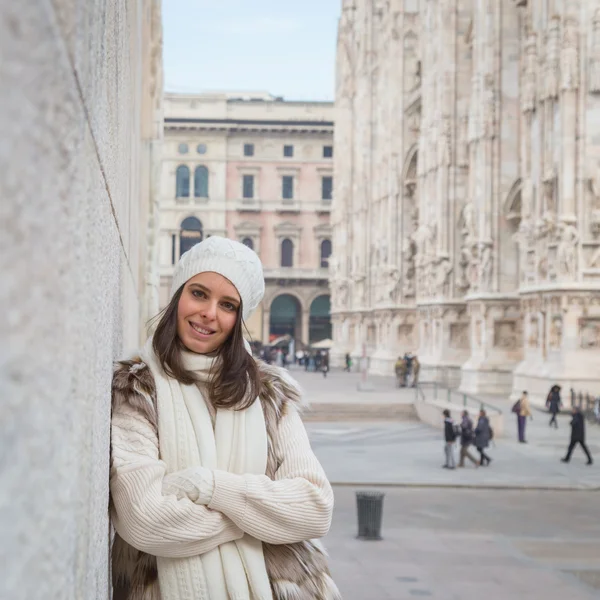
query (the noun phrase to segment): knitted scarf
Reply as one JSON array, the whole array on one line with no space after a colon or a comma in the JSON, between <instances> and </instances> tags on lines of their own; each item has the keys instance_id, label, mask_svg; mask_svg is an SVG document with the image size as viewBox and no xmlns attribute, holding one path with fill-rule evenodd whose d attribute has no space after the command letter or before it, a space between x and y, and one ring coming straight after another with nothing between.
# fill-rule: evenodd
<instances>
[{"instance_id":1,"label":"knitted scarf","mask_svg":"<svg viewBox=\"0 0 600 600\"><path fill-rule=\"evenodd\" d=\"M152 348L152 338L146 345L143 356L153 375L156 385L159 437L161 441L161 458L166 464L168 473L199 466L242 474L247 473L264 474L267 466L267 431L261 403L258 399L249 408L239 411L218 408L214 428L208 408L198 386L182 384L165 374ZM223 544L217 548L200 556L185 558L170 558L158 557L157 564L162 600L197 600L204 597L213 600L272 600L272 594L264 558L262 542L245 534L240 540ZM196 375L200 382L208 382L215 358L187 352L182 355L185 367Z\"/></svg>"}]
</instances>

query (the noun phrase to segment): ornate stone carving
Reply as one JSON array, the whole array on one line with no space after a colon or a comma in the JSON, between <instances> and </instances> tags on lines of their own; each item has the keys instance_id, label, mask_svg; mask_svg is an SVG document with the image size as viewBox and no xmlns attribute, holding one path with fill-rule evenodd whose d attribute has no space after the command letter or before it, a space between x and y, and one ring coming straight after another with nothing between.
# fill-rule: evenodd
<instances>
[{"instance_id":1,"label":"ornate stone carving","mask_svg":"<svg viewBox=\"0 0 600 600\"><path fill-rule=\"evenodd\" d=\"M480 281L481 287L486 290L490 290L492 286L493 268L493 250L491 242L485 242L480 245L480 254L481 258L480 263L481 277Z\"/></svg>"},{"instance_id":2,"label":"ornate stone carving","mask_svg":"<svg viewBox=\"0 0 600 600\"><path fill-rule=\"evenodd\" d=\"M537 48L537 37L535 33L530 33L525 44L525 53L523 71L523 80L521 98L521 108L523 112L531 112L535 111L537 92L537 71L538 67Z\"/></svg>"},{"instance_id":3,"label":"ornate stone carving","mask_svg":"<svg viewBox=\"0 0 600 600\"><path fill-rule=\"evenodd\" d=\"M449 329L450 336L449 343L451 348L458 350L469 350L469 327L467 323L451 323Z\"/></svg>"},{"instance_id":4,"label":"ornate stone carving","mask_svg":"<svg viewBox=\"0 0 600 600\"><path fill-rule=\"evenodd\" d=\"M416 259L417 249L417 243L412 234L405 243L403 262L404 264L403 293L406 296L414 296L415 292Z\"/></svg>"},{"instance_id":5,"label":"ornate stone carving","mask_svg":"<svg viewBox=\"0 0 600 600\"><path fill-rule=\"evenodd\" d=\"M506 350L512 350L516 349L518 344L517 323L515 320L498 320L494 322L494 347Z\"/></svg>"},{"instance_id":6,"label":"ornate stone carving","mask_svg":"<svg viewBox=\"0 0 600 600\"><path fill-rule=\"evenodd\" d=\"M544 75L542 83L543 88L542 99L555 99L558 97L559 83L559 68L560 52L559 27L560 21L559 17L555 15L549 21L546 33L546 48L544 68Z\"/></svg>"},{"instance_id":7,"label":"ornate stone carving","mask_svg":"<svg viewBox=\"0 0 600 600\"><path fill-rule=\"evenodd\" d=\"M557 252L558 264L558 270L560 274L570 278L575 278L577 273L577 248L579 241L579 234L577 229L573 224L564 223L559 226L559 233L560 239Z\"/></svg>"},{"instance_id":8,"label":"ornate stone carving","mask_svg":"<svg viewBox=\"0 0 600 600\"><path fill-rule=\"evenodd\" d=\"M551 320L550 325L549 340L549 344L550 348L556 350L560 349L562 342L563 324L561 315L554 315Z\"/></svg>"},{"instance_id":9,"label":"ornate stone carving","mask_svg":"<svg viewBox=\"0 0 600 600\"><path fill-rule=\"evenodd\" d=\"M580 348L594 350L600 348L600 319L580 319L579 327Z\"/></svg>"},{"instance_id":10,"label":"ornate stone carving","mask_svg":"<svg viewBox=\"0 0 600 600\"><path fill-rule=\"evenodd\" d=\"M442 294L446 296L449 294L450 288L451 275L453 271L452 263L448 257L443 257L438 260L436 271L437 275L436 287L438 295Z\"/></svg>"},{"instance_id":11,"label":"ornate stone carving","mask_svg":"<svg viewBox=\"0 0 600 600\"><path fill-rule=\"evenodd\" d=\"M589 63L589 92L593 94L600 93L600 8L597 8L593 16L592 22L591 45Z\"/></svg>"},{"instance_id":12,"label":"ornate stone carving","mask_svg":"<svg viewBox=\"0 0 600 600\"><path fill-rule=\"evenodd\" d=\"M578 48L578 25L576 20L572 17L567 17L563 24L563 33L560 65L561 79L561 89L565 91L578 89L579 85L579 71Z\"/></svg>"},{"instance_id":13,"label":"ornate stone carving","mask_svg":"<svg viewBox=\"0 0 600 600\"><path fill-rule=\"evenodd\" d=\"M538 317L532 316L529 322L529 327L528 346L531 348L537 348L539 345L539 324Z\"/></svg>"}]
</instances>

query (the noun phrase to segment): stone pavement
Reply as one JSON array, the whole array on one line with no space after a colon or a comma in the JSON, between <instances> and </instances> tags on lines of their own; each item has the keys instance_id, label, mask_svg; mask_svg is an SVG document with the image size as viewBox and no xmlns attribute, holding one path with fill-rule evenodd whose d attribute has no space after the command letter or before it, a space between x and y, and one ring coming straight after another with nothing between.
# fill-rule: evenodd
<instances>
[{"instance_id":1,"label":"stone pavement","mask_svg":"<svg viewBox=\"0 0 600 600\"><path fill-rule=\"evenodd\" d=\"M469 463L466 468L450 471L441 468L443 461L443 444L440 431L415 421L369 422L365 419L359 422L307 422L306 426L314 449L332 482L339 484L365 484L470 487L538 488L545 489L600 489L600 427L587 425L588 444L598 463L590 467L586 466L583 453L577 448L569 466L560 462L568 444L570 432L568 415L559 415L559 430L548 428L549 417L544 412L536 412L533 421L528 422L528 444L519 444L516 439L516 426L508 400L486 397L486 401L501 406L506 414L508 436L495 441L489 451L493 461L490 467L476 469ZM358 375L333 370L326 379L321 374L292 370L313 405L321 403L341 403L362 405L391 403L410 404L414 399L414 390L395 390L393 378L371 378L375 386L374 392L357 392Z\"/></svg>"},{"instance_id":2,"label":"stone pavement","mask_svg":"<svg viewBox=\"0 0 600 600\"><path fill-rule=\"evenodd\" d=\"M384 488L383 542L368 542L356 540L356 511L354 489L335 487L336 505L332 527L324 542L330 555L332 572L345 600L399 600L419 598L446 600L588 600L600 597L600 523L597 492Z\"/></svg>"}]
</instances>

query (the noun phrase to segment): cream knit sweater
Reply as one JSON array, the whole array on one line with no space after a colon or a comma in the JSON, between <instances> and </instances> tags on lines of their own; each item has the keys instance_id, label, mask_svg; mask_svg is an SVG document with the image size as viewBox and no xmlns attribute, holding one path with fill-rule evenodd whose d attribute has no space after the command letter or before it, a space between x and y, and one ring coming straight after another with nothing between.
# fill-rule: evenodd
<instances>
[{"instance_id":1,"label":"cream knit sweater","mask_svg":"<svg viewBox=\"0 0 600 600\"><path fill-rule=\"evenodd\" d=\"M165 463L161 461L158 439L153 427L142 414L130 405L120 405L112 415L112 428L111 492L114 506L112 517L116 530L123 539L139 550L156 556L177 558L203 554L226 542L239 539L246 533L262 541L274 544L292 543L324 536L329 528L333 506L333 493L323 470L311 449L306 432L297 410L290 404L287 414L281 419L277 434L282 460L273 481L265 475L237 475L217 470L213 470L208 493L204 489L195 503L186 497L179 500L173 495L163 495L163 479L167 473Z\"/></svg>"}]
</instances>

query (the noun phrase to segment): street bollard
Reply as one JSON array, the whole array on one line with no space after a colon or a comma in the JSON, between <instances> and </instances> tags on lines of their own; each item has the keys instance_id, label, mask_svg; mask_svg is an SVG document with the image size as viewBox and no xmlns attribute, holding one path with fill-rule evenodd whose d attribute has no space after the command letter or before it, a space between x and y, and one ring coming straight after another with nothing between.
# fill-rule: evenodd
<instances>
[{"instance_id":1,"label":"street bollard","mask_svg":"<svg viewBox=\"0 0 600 600\"><path fill-rule=\"evenodd\" d=\"M384 493L371 491L364 491L362 492L356 492L358 519L358 533L357 538L364 540L382 540L381 533L382 516Z\"/></svg>"}]
</instances>

